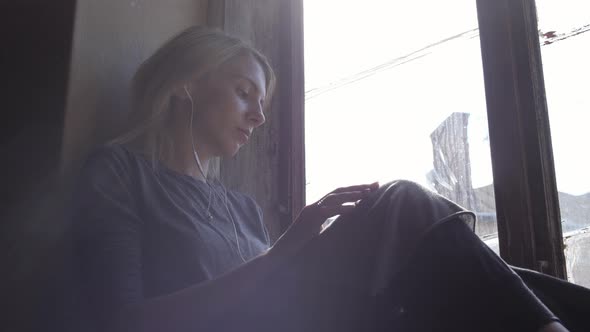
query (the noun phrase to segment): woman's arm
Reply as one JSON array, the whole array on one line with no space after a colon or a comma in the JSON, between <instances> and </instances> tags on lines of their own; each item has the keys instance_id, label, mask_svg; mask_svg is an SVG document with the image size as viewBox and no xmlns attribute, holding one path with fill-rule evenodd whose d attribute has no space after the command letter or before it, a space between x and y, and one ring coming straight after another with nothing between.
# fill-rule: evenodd
<instances>
[{"instance_id":1,"label":"woman's arm","mask_svg":"<svg viewBox=\"0 0 590 332\"><path fill-rule=\"evenodd\" d=\"M289 228L267 252L231 271L215 279L189 287L173 293L127 305L119 313L111 322L111 330L118 331L140 331L144 332L159 331L195 331L200 328L206 329L246 300L259 285L312 238L320 232L322 223L329 217L339 214L344 214L352 210L353 206L341 204L355 202L366 197L370 191L377 188L377 184L337 189L320 200L321 204L315 203L304 208L298 217Z\"/></svg>"},{"instance_id":2,"label":"woman's arm","mask_svg":"<svg viewBox=\"0 0 590 332\"><path fill-rule=\"evenodd\" d=\"M205 330L211 324L236 308L236 306L250 296L255 287L259 285L274 271L279 267L284 258L278 250L268 250L267 252L253 259L233 270L215 279L189 287L173 293L129 305L121 310L118 317L112 323L112 331L140 331L144 332L159 331L192 331Z\"/></svg>"}]
</instances>

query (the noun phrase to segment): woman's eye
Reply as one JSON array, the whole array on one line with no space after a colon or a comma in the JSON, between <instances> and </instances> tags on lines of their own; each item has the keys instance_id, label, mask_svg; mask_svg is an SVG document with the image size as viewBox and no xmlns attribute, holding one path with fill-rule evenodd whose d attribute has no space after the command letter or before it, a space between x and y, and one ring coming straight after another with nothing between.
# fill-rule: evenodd
<instances>
[{"instance_id":1,"label":"woman's eye","mask_svg":"<svg viewBox=\"0 0 590 332\"><path fill-rule=\"evenodd\" d=\"M248 92L246 90L238 88L237 91L238 91L238 95L243 98L247 98L248 96Z\"/></svg>"}]
</instances>

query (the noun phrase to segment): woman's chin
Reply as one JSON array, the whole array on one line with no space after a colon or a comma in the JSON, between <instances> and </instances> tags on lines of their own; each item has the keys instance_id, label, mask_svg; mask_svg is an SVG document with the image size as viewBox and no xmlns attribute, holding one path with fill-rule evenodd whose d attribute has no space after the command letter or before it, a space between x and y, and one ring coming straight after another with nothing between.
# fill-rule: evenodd
<instances>
[{"instance_id":1,"label":"woman's chin","mask_svg":"<svg viewBox=\"0 0 590 332\"><path fill-rule=\"evenodd\" d=\"M224 152L224 157L229 158L231 158L235 156L243 146L242 144L236 144L236 145L230 148L226 149L225 154Z\"/></svg>"}]
</instances>

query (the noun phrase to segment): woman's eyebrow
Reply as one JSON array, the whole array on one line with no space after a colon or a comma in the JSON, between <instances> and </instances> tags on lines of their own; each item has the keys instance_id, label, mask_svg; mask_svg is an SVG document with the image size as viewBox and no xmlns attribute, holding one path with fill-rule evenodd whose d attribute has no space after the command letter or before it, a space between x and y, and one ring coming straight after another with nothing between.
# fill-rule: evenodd
<instances>
[{"instance_id":1,"label":"woman's eyebrow","mask_svg":"<svg viewBox=\"0 0 590 332\"><path fill-rule=\"evenodd\" d=\"M261 92L262 90L255 84L253 79L252 79L246 75L237 73L232 73L232 76L234 76L241 79L246 80L249 84L253 86L256 92Z\"/></svg>"}]
</instances>

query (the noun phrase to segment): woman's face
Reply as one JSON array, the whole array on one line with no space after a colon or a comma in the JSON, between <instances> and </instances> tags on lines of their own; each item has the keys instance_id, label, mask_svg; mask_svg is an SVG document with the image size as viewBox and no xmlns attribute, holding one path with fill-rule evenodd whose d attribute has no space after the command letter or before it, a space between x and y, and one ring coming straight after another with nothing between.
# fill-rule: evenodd
<instances>
[{"instance_id":1,"label":"woman's face","mask_svg":"<svg viewBox=\"0 0 590 332\"><path fill-rule=\"evenodd\" d=\"M219 70L199 82L189 87L195 105L193 127L195 144L200 153L209 158L217 156L227 157L235 155L241 146L247 143L253 130L264 123L263 104L266 95L265 86L265 74L259 62L250 54L236 57L221 66Z\"/></svg>"}]
</instances>

